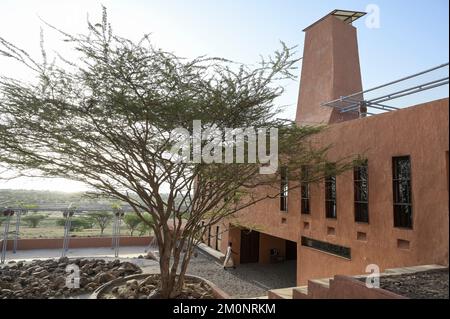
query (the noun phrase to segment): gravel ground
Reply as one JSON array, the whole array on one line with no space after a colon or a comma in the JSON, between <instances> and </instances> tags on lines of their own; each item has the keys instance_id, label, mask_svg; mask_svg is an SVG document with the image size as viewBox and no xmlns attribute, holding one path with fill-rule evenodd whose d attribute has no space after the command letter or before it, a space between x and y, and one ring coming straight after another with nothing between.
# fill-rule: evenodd
<instances>
[{"instance_id":1,"label":"gravel ground","mask_svg":"<svg viewBox=\"0 0 450 319\"><path fill-rule=\"evenodd\" d=\"M214 259L199 251L198 256L192 258L188 269L188 273L202 277L214 283L233 298L243 298L267 296L267 290L272 289L290 287L296 286L296 261L289 261L281 263L264 265L258 264L246 264L237 266L235 269L224 270L222 265Z\"/></svg>"},{"instance_id":2,"label":"gravel ground","mask_svg":"<svg viewBox=\"0 0 450 319\"><path fill-rule=\"evenodd\" d=\"M199 276L212 282L227 293L233 298L243 298L267 296L267 290L272 289L290 287L296 286L296 265L295 261L289 261L281 263L265 265L255 264L246 264L238 266L234 269L224 270L222 264L200 250L197 250L197 257L192 256L187 273ZM144 273L152 273L159 272L159 266L157 262L145 259L124 259L132 262L141 267Z\"/></svg>"},{"instance_id":3,"label":"gravel ground","mask_svg":"<svg viewBox=\"0 0 450 319\"><path fill-rule=\"evenodd\" d=\"M444 269L432 270L409 274L394 275L384 276L380 277L380 288L384 289L409 298L418 299L449 299L449 269ZM359 280L365 281L365 277Z\"/></svg>"}]
</instances>

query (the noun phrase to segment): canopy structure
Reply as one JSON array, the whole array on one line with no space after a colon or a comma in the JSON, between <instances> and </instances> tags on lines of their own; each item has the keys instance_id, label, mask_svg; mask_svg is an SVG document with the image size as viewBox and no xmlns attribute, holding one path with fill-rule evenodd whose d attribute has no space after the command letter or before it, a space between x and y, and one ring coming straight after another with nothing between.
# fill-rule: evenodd
<instances>
[{"instance_id":1,"label":"canopy structure","mask_svg":"<svg viewBox=\"0 0 450 319\"><path fill-rule=\"evenodd\" d=\"M366 90L359 92L357 92L347 96L343 96L335 100L323 103L320 105L336 108L342 113L351 112L358 112L363 117L367 115L376 115L370 112L370 110L387 111L392 111L400 109L397 107L386 105L385 102L442 86L449 84L449 76L441 77L432 80L428 80L419 84L399 90L395 90L391 93L380 93L369 99L364 99L364 94L371 92L379 92L380 89L390 89L391 86L429 73L441 69L448 67L449 63L448 62L437 66L385 84Z\"/></svg>"},{"instance_id":2,"label":"canopy structure","mask_svg":"<svg viewBox=\"0 0 450 319\"><path fill-rule=\"evenodd\" d=\"M331 12L325 16L309 26L302 31L305 31L314 25L325 19L330 16L333 16L345 22L345 23L352 24L352 23L366 14L365 12L355 11L344 10L336 9Z\"/></svg>"}]
</instances>

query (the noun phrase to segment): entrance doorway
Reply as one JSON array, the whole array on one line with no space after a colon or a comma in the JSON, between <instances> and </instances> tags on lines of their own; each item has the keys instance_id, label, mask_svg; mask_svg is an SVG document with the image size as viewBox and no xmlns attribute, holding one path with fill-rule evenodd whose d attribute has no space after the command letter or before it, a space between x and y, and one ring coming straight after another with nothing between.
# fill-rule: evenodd
<instances>
[{"instance_id":1,"label":"entrance doorway","mask_svg":"<svg viewBox=\"0 0 450 319\"><path fill-rule=\"evenodd\" d=\"M292 241L286 240L285 243L286 255L285 253L286 259L287 260L296 260L297 258L297 243Z\"/></svg>"},{"instance_id":2,"label":"entrance doorway","mask_svg":"<svg viewBox=\"0 0 450 319\"><path fill-rule=\"evenodd\" d=\"M249 263L257 263L259 260L259 232L246 230L241 230L241 236L240 259L240 264Z\"/></svg>"}]
</instances>

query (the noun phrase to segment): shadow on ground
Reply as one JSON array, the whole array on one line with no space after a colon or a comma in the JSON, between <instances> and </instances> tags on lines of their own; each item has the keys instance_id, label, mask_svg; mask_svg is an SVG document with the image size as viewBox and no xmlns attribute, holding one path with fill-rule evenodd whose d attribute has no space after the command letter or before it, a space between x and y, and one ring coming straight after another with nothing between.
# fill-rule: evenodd
<instances>
[{"instance_id":1,"label":"shadow on ground","mask_svg":"<svg viewBox=\"0 0 450 319\"><path fill-rule=\"evenodd\" d=\"M188 269L188 273L200 276L213 282L214 283L234 298L249 298L254 297L267 296L267 290L272 289L296 286L296 261L287 261L282 263L268 264L260 264L254 263L241 265L234 269L224 270L222 265L214 259L198 250L198 256L192 258Z\"/></svg>"}]
</instances>

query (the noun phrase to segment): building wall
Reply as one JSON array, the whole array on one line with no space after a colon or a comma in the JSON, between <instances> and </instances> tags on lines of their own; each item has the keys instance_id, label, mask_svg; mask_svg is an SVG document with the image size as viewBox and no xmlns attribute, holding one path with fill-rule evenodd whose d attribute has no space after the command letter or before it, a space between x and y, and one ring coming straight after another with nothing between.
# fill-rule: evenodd
<instances>
[{"instance_id":1,"label":"building wall","mask_svg":"<svg viewBox=\"0 0 450 319\"><path fill-rule=\"evenodd\" d=\"M337 177L337 220L325 219L324 188L323 182L311 185L310 215L300 214L299 188L288 193L288 213L279 211L279 199L265 200L239 213L237 219L228 221L243 226L247 225L260 231L263 239L265 234L297 242L297 283L302 286L309 279L328 277L338 274L348 275L365 273L368 264L377 264L382 272L386 268L428 264L441 264L448 265L449 221L448 190L448 161L447 156L449 141L448 135L449 107L447 98L392 112L331 125L326 130L315 137L315 141L321 145L331 145L328 155L330 162L362 154L368 159L369 181L369 224L354 222L353 171L346 171ZM405 229L395 228L393 224L392 156L410 155L411 166L413 219L413 229ZM352 259L350 260L299 245L301 236L307 237L351 248ZM240 241L240 231L232 228L232 234L224 233L223 242L233 241L233 250L239 253ZM273 188L261 188L254 191L262 194L276 191L277 186ZM409 249L398 247L398 240L409 241ZM366 240L357 240L357 232L366 233ZM328 235L328 227L334 227L335 235ZM304 228L304 223L309 223L309 229ZM290 181L289 185L295 185L296 181ZM287 219L283 224L282 218Z\"/></svg>"},{"instance_id":2,"label":"building wall","mask_svg":"<svg viewBox=\"0 0 450 319\"><path fill-rule=\"evenodd\" d=\"M271 262L270 257L270 250L273 249L277 249L279 253L279 256L281 256L285 257L286 251L286 241L283 239L275 237L262 233L260 234L259 257L259 263L265 264L269 264Z\"/></svg>"},{"instance_id":3,"label":"building wall","mask_svg":"<svg viewBox=\"0 0 450 319\"><path fill-rule=\"evenodd\" d=\"M324 182L311 185L310 215L301 215L300 210L300 189L290 189L288 196L288 212L281 212L279 198L267 199L243 210L233 219L228 220L229 225L237 225L254 229L264 234L297 242L297 284L305 284L308 279L328 277L338 274L363 274L368 264L377 264L382 272L386 268L436 263L448 265L449 220L448 193L449 106L448 98L365 118L359 118L357 113L340 113L335 109L320 104L362 90L356 28L329 15L306 29L301 81L296 118L297 125L317 123L329 124L326 130L313 138L320 147L331 145L327 159L334 161L361 155L368 159L369 181L369 224L354 222L354 198L353 171L347 171L337 177L337 220L325 219ZM411 162L413 229L394 228L393 220L392 156L410 155ZM301 236L351 248L351 260L301 246L300 242ZM240 243L240 231L232 226L229 232L224 234L222 248L224 252L229 241L233 242L233 250L239 253ZM260 195L273 195L279 192L279 184L253 190ZM298 185L298 181L289 181L289 188ZM267 238L263 236L261 240L264 244ZM354 96L359 100L363 96Z\"/></svg>"},{"instance_id":4,"label":"building wall","mask_svg":"<svg viewBox=\"0 0 450 319\"><path fill-rule=\"evenodd\" d=\"M353 179L351 170L337 177L337 220L325 219L325 212L323 183L312 188L311 216L302 215L300 220L310 222L310 230L301 230L301 234L308 237L352 248L352 260L348 260L298 245L298 276L300 285L310 278L324 277L334 274L347 274L364 273L368 264L375 263L382 268L435 263L448 265L448 224L449 220L447 163L448 139L448 99L442 99L417 106L368 118L356 120L330 126L328 130L317 136L317 141L322 145L329 143L333 145L328 154L330 160L337 160L350 155L363 154L368 159L369 179L369 224L354 223L353 192ZM411 155L412 204L413 208L413 229L393 228L392 160L392 156ZM398 240L409 241L409 249L398 248ZM368 236L366 241L357 240L357 232L364 232ZM327 235L327 227L335 227L336 235Z\"/></svg>"},{"instance_id":5,"label":"building wall","mask_svg":"<svg viewBox=\"0 0 450 319\"><path fill-rule=\"evenodd\" d=\"M63 245L63 238L29 238L25 239L18 239L17 246L17 250L47 249L62 249ZM70 249L79 248L106 247L111 247L112 243L112 237L104 236L106 237L70 237L69 244ZM134 236L120 236L120 246L146 246L150 244L153 239L153 236L144 236L140 237ZM9 239L7 243L7 250L13 250L13 240Z\"/></svg>"},{"instance_id":6,"label":"building wall","mask_svg":"<svg viewBox=\"0 0 450 319\"><path fill-rule=\"evenodd\" d=\"M357 31L355 27L332 16L329 16L305 30L305 39L301 77L296 118L296 122L300 125L323 124L335 123L356 118L360 115L354 112L340 113L332 108L325 106L321 106L321 103L337 99L347 95L362 91L362 86L357 39Z\"/></svg>"}]
</instances>

